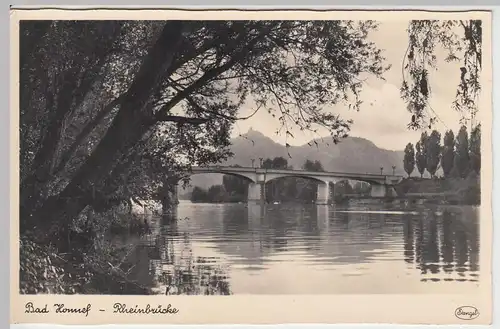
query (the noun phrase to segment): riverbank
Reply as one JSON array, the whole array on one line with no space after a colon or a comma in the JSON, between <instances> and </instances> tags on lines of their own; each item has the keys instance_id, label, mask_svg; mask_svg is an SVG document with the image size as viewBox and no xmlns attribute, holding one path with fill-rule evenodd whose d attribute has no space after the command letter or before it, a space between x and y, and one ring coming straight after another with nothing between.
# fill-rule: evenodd
<instances>
[{"instance_id":1,"label":"riverbank","mask_svg":"<svg viewBox=\"0 0 500 329\"><path fill-rule=\"evenodd\" d=\"M122 293L143 295L151 293L150 288L139 285L128 278L128 272L135 264L128 263L127 256L135 249L136 245L122 241L130 241L129 237L133 236L138 237L147 232L148 228L141 216L130 214L107 214L92 216L92 239L84 245L80 240L84 232L77 233L77 238L72 240L70 253L61 253L49 244L40 244L36 243L29 232L20 237L20 294L124 294Z\"/></svg>"},{"instance_id":2,"label":"riverbank","mask_svg":"<svg viewBox=\"0 0 500 329\"><path fill-rule=\"evenodd\" d=\"M472 174L465 178L443 178L425 179L413 177L403 179L401 183L396 186L395 189L398 195L402 195L406 198L412 200L424 200L424 202L437 202L446 204L480 205L481 199L480 176Z\"/></svg>"},{"instance_id":3,"label":"riverbank","mask_svg":"<svg viewBox=\"0 0 500 329\"><path fill-rule=\"evenodd\" d=\"M246 203L248 199L238 196L235 197L222 199L212 199L208 198L206 199L199 199L191 200L187 199L184 201L189 201L193 203L210 203L214 204L233 203Z\"/></svg>"}]
</instances>

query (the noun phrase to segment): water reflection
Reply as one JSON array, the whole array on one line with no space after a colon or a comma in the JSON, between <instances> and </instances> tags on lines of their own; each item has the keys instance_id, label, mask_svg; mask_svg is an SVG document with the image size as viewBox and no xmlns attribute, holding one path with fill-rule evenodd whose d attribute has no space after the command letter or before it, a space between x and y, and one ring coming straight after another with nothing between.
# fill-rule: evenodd
<instances>
[{"instance_id":1,"label":"water reflection","mask_svg":"<svg viewBox=\"0 0 500 329\"><path fill-rule=\"evenodd\" d=\"M414 231L414 224L410 215L404 214L402 217L403 222L404 242L404 261L412 265L415 260L415 250L414 246L415 242Z\"/></svg>"},{"instance_id":2,"label":"water reflection","mask_svg":"<svg viewBox=\"0 0 500 329\"><path fill-rule=\"evenodd\" d=\"M143 239L139 245L135 248L135 252L129 256L137 264L130 272L130 276L137 282L143 286L149 286L156 294L177 295L231 295L226 267L220 265L217 257L196 256L193 252L190 233L179 231L179 223L166 218L153 218L152 223L157 229Z\"/></svg>"},{"instance_id":3,"label":"water reflection","mask_svg":"<svg viewBox=\"0 0 500 329\"><path fill-rule=\"evenodd\" d=\"M146 283L159 294L209 294L226 295L234 293L382 293L434 292L432 282L447 282L446 293L459 292L476 286L464 286L472 281L477 287L479 272L479 258L478 213L474 208L434 209L405 209L393 204L375 205L352 205L345 207L274 205L258 206L231 204L219 205L180 203L177 222L155 218L152 233L141 242L134 255L137 260L133 275L136 280Z\"/></svg>"},{"instance_id":4,"label":"water reflection","mask_svg":"<svg viewBox=\"0 0 500 329\"><path fill-rule=\"evenodd\" d=\"M438 213L432 211L426 213L425 218L410 218L410 216L403 216L404 224L404 249L405 261L410 264L415 263L422 276L421 281L440 282L438 281L478 282L479 270L479 235L477 213L473 212L471 218L469 212L445 210Z\"/></svg>"}]
</instances>

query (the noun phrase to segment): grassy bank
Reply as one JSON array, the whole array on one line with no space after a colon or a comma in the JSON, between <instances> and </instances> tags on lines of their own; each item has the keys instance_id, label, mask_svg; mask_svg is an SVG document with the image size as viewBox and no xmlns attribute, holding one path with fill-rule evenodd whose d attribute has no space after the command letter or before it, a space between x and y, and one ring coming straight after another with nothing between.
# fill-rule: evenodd
<instances>
[{"instance_id":1,"label":"grassy bank","mask_svg":"<svg viewBox=\"0 0 500 329\"><path fill-rule=\"evenodd\" d=\"M120 242L120 239L113 239L118 235L132 235L139 236L148 230L141 217L131 214L106 213L92 216L91 223L92 230L91 239L85 244L81 242L81 237L88 233L81 231L81 218L74 223L73 229L78 238L73 240L71 246L72 253L60 253L50 244L38 244L34 242L29 232L20 238L20 294L41 294L45 293L58 294L150 294L149 288L140 285L128 279L128 271L135 264L128 264L126 260L128 255L136 246Z\"/></svg>"},{"instance_id":2,"label":"grassy bank","mask_svg":"<svg viewBox=\"0 0 500 329\"><path fill-rule=\"evenodd\" d=\"M474 174L470 174L467 178L445 178L423 179L414 177L406 178L399 184L395 188L398 195L403 195L409 198L420 198L431 202L434 201L449 204L456 204L479 205L481 198L480 177Z\"/></svg>"}]
</instances>

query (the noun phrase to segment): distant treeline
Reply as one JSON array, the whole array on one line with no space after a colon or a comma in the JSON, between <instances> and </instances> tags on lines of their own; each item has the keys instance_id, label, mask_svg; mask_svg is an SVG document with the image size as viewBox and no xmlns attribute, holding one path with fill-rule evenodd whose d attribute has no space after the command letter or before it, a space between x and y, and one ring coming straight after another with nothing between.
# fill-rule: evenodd
<instances>
[{"instance_id":1,"label":"distant treeline","mask_svg":"<svg viewBox=\"0 0 500 329\"><path fill-rule=\"evenodd\" d=\"M456 139L452 130L446 131L443 140L443 145L441 145L441 134L434 129L429 136L427 132L423 132L419 140L414 147L411 142L406 145L404 158L403 162L405 171L410 177L416 166L421 178L426 170L434 179L439 168L442 168L444 178L465 178L472 172L480 176L481 158L481 125L478 123L472 131L469 138L468 132L466 126L462 126L457 134Z\"/></svg>"},{"instance_id":2,"label":"distant treeline","mask_svg":"<svg viewBox=\"0 0 500 329\"><path fill-rule=\"evenodd\" d=\"M267 202L291 202L312 203L316 201L317 189L319 183L311 179L296 177L285 177L268 182L265 186L265 194ZM211 186L208 190L195 186L191 194L190 200L193 202L209 202L213 203L236 202L245 202L247 199L248 188L249 182L242 178L231 175L224 175L222 185L217 185ZM341 181L331 187L330 191L334 193L333 198L335 195L356 194L369 194L371 186L367 183L361 182L356 182L353 186L347 181ZM273 159L267 158L262 163L262 168L271 169L293 169L284 157L276 157ZM322 164L318 161L306 160L302 167L303 170L320 172L324 170ZM242 167L237 164L232 167Z\"/></svg>"},{"instance_id":3,"label":"distant treeline","mask_svg":"<svg viewBox=\"0 0 500 329\"><path fill-rule=\"evenodd\" d=\"M481 160L481 125L477 124L472 130L470 138L466 126L460 128L456 137L451 129L446 132L441 146L441 134L435 130L429 135L424 131L414 149L413 144L408 143L405 149L404 168L409 177L398 185L398 191L407 194L424 194L446 196L447 201L457 204L466 204L479 205L481 200L480 178ZM421 180L426 170L430 175L433 181ZM410 177L416 166L421 178ZM440 167L444 175L438 178L436 174Z\"/></svg>"}]
</instances>

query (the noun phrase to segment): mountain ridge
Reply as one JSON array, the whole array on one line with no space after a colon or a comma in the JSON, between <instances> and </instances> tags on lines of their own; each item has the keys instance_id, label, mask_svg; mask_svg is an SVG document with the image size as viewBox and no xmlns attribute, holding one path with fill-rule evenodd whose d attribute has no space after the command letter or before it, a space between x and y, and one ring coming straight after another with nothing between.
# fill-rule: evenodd
<instances>
[{"instance_id":1,"label":"mountain ridge","mask_svg":"<svg viewBox=\"0 0 500 329\"><path fill-rule=\"evenodd\" d=\"M383 172L389 174L393 172L392 166L395 166L394 173L398 175L405 175L403 165L404 151L396 151L384 149L377 146L370 140L360 137L346 137L336 144L326 138L316 138L303 145L286 147L285 145L275 142L271 138L256 130L250 129L248 132L232 139L230 148L234 156L220 164L223 165L238 165L246 167L251 167L254 158L254 166L258 167L261 159L280 157L284 157L294 169L300 169L306 160L320 161L325 171L359 173L380 173L380 168L383 167ZM207 189L211 186L222 183L222 174L198 174L191 177L191 186L197 186Z\"/></svg>"}]
</instances>

